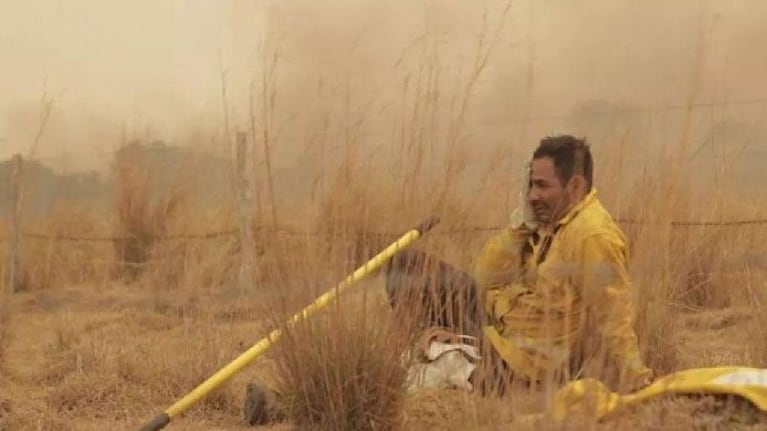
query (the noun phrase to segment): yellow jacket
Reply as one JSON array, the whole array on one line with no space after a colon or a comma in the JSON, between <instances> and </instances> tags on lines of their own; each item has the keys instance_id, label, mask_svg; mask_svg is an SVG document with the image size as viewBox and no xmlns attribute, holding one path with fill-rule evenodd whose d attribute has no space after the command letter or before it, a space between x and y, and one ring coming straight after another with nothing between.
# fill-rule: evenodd
<instances>
[{"instance_id":1,"label":"yellow jacket","mask_svg":"<svg viewBox=\"0 0 767 431\"><path fill-rule=\"evenodd\" d=\"M635 310L627 268L626 238L596 197L596 190L592 190L582 201L571 209L555 228L553 234L544 235L510 227L486 243L476 263L476 276L489 321L482 330L497 352L515 373L530 380L540 380L547 376L573 378L570 373L580 373L584 365L581 361L601 354L611 367L619 372L622 380L639 382L652 375L639 356L636 334L633 329Z\"/></svg>"}]
</instances>

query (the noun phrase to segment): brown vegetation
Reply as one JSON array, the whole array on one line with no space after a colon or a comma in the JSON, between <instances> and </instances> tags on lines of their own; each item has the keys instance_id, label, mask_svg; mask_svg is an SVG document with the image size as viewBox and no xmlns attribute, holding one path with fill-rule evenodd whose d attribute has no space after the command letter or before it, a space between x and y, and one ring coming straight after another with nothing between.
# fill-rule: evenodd
<instances>
[{"instance_id":1,"label":"brown vegetation","mask_svg":"<svg viewBox=\"0 0 767 431\"><path fill-rule=\"evenodd\" d=\"M127 285L93 265L111 252L108 246L49 240L47 247L27 246L24 263L37 278L30 291L6 298L0 347L7 411L0 419L6 428L42 429L49 427L80 429L132 426L185 393L284 319L336 282L389 239L364 234L379 227L363 208L378 207L382 214L397 215L380 225L389 235L409 229L417 218L397 216L418 213L420 205L401 207L395 188L380 187L354 196L339 186L332 194L350 210L336 217L329 208L317 222L320 236L259 230L258 285L253 294L243 298L236 287L237 247L235 238L181 239L153 243L146 256L151 269ZM383 285L376 278L313 320L289 332L278 347L179 419L190 429L203 429L215 423L233 428L242 426L240 409L246 382L256 380L286 392L293 423L328 429L505 428L521 414L539 409L536 393L514 394L515 404L504 414L505 404L456 393L426 393L408 396L401 392L402 372L397 359L406 345L401 326L391 326ZM763 268L755 255L764 227L672 227L669 222L702 212L675 212L658 223L624 225L632 244L632 276L641 300L638 328L645 357L660 375L685 368L723 365L767 366L767 344L760 335L766 330ZM739 417L742 407L721 410L719 402L679 399L654 402L619 420L647 430L660 424L653 411L680 422L675 410L705 411L710 424L730 424L724 416ZM416 246L466 269L490 231L442 235L441 226ZM108 233L108 223L76 223L89 218L72 206L37 227L41 231L95 235ZM232 219L215 212L211 219L176 213L190 233L224 226ZM473 226L468 215L450 224L451 229ZM652 220L652 212L644 204L634 217ZM642 198L643 190L626 205L650 201ZM608 193L607 204L614 212L626 214L612 204ZM354 177L365 185L364 173ZM167 282L170 275L180 282Z\"/></svg>"},{"instance_id":2,"label":"brown vegetation","mask_svg":"<svg viewBox=\"0 0 767 431\"><path fill-rule=\"evenodd\" d=\"M390 71L399 100L378 105L355 93L351 81L335 83L345 91L322 93L313 102L322 106L305 141L322 152L297 168L309 171L321 165L310 197L274 196L277 205L255 214L256 284L247 294L236 285L241 243L236 231L236 203L225 197L223 206L197 199L187 176L205 174L204 167L161 181L139 144L126 145L115 155L113 207L106 213L82 204L64 203L43 217L25 219L24 232L47 234L23 238L23 262L29 289L13 296L0 295L0 429L132 429L183 395L427 215L440 215L444 222L415 246L469 273L481 245L495 232L482 227L505 225L519 187L511 168L529 156L531 136L515 142L503 131L488 130L472 116L473 97L498 29L485 23L467 70L455 71L439 62L437 37L420 39L406 50L419 52L415 60L407 56ZM724 365L767 366L767 290L763 255L767 225L715 225L719 221L767 217L765 202L737 200L739 189L725 178L712 181L716 187L692 180L699 174L692 164L667 154L685 153L695 127L688 119L676 131L662 131L665 145L637 137L631 143L606 132L594 141L596 183L606 207L618 218L631 243L631 272L639 306L637 327L643 356L659 375L688 368ZM584 416L562 425L528 414L546 412L546 392L519 390L503 401L450 391L404 394L399 358L414 336L405 321L392 322L381 277L374 277L312 320L289 330L280 344L178 419L181 429L247 429L240 413L247 382L258 381L285 393L288 423L273 425L328 429L629 429L727 429L764 426L765 418L738 402L710 397L670 397L643 405L600 423ZM659 144L658 158L637 171L624 164L624 153L652 155ZM7 287L7 249L0 247L0 285ZM620 128L612 118L587 117L603 128ZM675 225L674 220L713 222L706 226ZM271 146L279 146L281 134L269 135ZM271 209L279 216L277 227L271 223ZM264 160L258 158L251 166L260 170ZM383 128L385 138L369 129Z\"/></svg>"}]
</instances>

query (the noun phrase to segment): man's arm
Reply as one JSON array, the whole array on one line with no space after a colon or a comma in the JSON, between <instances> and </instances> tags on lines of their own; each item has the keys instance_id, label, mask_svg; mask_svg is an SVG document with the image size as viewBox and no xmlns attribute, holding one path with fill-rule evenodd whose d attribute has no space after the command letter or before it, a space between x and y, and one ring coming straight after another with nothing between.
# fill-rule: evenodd
<instances>
[{"instance_id":1,"label":"man's arm","mask_svg":"<svg viewBox=\"0 0 767 431\"><path fill-rule=\"evenodd\" d=\"M599 333L610 357L620 369L625 382L633 386L647 383L653 373L644 364L639 353L638 342L634 327L636 309L631 290L631 285L627 270L627 258L623 242L607 233L588 236L582 244L583 272L582 286L585 303L595 318Z\"/></svg>"},{"instance_id":2,"label":"man's arm","mask_svg":"<svg viewBox=\"0 0 767 431\"><path fill-rule=\"evenodd\" d=\"M477 260L474 273L484 304L487 315L494 319L499 308L504 308L504 303L508 302L509 298L505 298L505 287L519 278L522 273L522 250L530 235L529 231L523 228L507 228L500 234L490 239L483 248Z\"/></svg>"}]
</instances>

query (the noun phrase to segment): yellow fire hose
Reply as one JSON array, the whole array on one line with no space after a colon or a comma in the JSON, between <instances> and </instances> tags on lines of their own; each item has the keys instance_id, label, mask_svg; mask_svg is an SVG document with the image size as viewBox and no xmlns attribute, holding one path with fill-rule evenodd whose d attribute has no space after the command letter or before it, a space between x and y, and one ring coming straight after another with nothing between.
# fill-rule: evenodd
<instances>
[{"instance_id":1,"label":"yellow fire hose","mask_svg":"<svg viewBox=\"0 0 767 431\"><path fill-rule=\"evenodd\" d=\"M277 328L227 365L221 369L162 413L143 425L140 431L155 431L160 430L170 423L171 419L179 415L214 389L237 373L244 367L267 350L280 339L283 334L283 328ZM326 292L305 308L287 321L286 326L293 325L307 318L336 299L346 289L375 271L398 252L406 248L440 222L438 217L431 217L409 231L370 260L357 269L345 279L336 287Z\"/></svg>"}]
</instances>

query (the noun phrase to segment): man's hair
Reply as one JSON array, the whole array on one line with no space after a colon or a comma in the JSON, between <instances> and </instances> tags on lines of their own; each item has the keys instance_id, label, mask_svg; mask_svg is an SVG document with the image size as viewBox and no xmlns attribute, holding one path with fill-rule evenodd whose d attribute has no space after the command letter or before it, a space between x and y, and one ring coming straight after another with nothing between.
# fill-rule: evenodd
<instances>
[{"instance_id":1,"label":"man's hair","mask_svg":"<svg viewBox=\"0 0 767 431\"><path fill-rule=\"evenodd\" d=\"M573 175L579 174L584 176L587 186L587 191L591 191L593 180L593 162L588 143L583 139L579 139L569 135L559 135L561 136L546 137L541 140L539 145L533 154L533 160L548 157L552 159L558 177L562 186L566 185Z\"/></svg>"}]
</instances>

